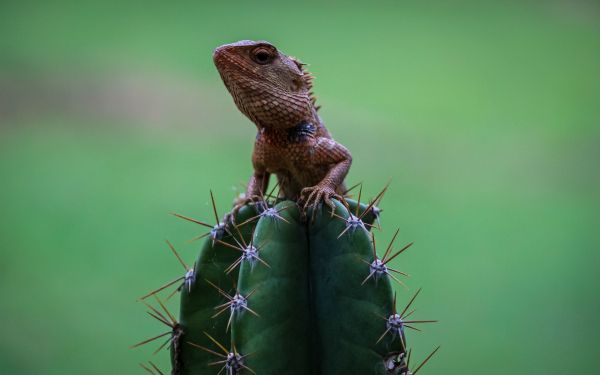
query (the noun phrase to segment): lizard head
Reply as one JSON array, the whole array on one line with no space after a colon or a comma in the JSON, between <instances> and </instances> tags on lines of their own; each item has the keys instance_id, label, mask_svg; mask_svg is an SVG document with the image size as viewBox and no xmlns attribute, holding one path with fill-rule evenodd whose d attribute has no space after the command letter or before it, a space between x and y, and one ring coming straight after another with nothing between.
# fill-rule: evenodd
<instances>
[{"instance_id":1,"label":"lizard head","mask_svg":"<svg viewBox=\"0 0 600 375\"><path fill-rule=\"evenodd\" d=\"M312 75L303 69L304 64L295 59L284 54L271 44L264 41L249 41L245 40L221 46L215 49L213 59L224 83L234 100L239 110L259 127L279 128L283 129L293 127L304 122L310 122L315 116L314 98L311 92L312 84Z\"/></svg>"}]
</instances>

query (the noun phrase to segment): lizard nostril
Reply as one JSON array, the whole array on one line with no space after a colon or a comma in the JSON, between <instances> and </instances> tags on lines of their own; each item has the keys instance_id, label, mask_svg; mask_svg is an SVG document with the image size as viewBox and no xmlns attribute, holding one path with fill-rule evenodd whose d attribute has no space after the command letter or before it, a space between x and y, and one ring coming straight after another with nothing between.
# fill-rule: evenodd
<instances>
[{"instance_id":1,"label":"lizard nostril","mask_svg":"<svg viewBox=\"0 0 600 375\"><path fill-rule=\"evenodd\" d=\"M219 57L222 53L223 49L222 45L221 47L218 47L213 50L213 58L215 58Z\"/></svg>"},{"instance_id":2,"label":"lizard nostril","mask_svg":"<svg viewBox=\"0 0 600 375\"><path fill-rule=\"evenodd\" d=\"M213 52L213 60L214 64L218 67L223 64L226 52L226 48L224 46L220 46L220 47L215 48Z\"/></svg>"}]
</instances>

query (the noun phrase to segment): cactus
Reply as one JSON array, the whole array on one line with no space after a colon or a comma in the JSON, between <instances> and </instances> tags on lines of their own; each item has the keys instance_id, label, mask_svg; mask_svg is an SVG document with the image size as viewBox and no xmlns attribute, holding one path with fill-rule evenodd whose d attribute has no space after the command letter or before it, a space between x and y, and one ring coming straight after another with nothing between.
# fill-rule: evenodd
<instances>
[{"instance_id":1,"label":"cactus","mask_svg":"<svg viewBox=\"0 0 600 375\"><path fill-rule=\"evenodd\" d=\"M176 215L210 229L196 262L191 268L186 265L171 245L172 250L187 271L184 276L142 297L146 302L153 295L156 305L145 302L151 315L171 329L158 337L169 336L160 349L170 343L173 375L234 374L346 375L351 374L416 374L438 349L431 353L417 368L409 370L410 352L407 348L405 329L415 329L418 324L435 322L431 320L414 320L412 307L420 288L401 309L397 308L391 281L403 284L398 275L407 275L390 267L389 262L410 247L412 242L397 251L393 249L398 230L382 255L378 255L375 238L370 229L378 222L380 210L376 206L386 189L367 205L354 200L334 201L335 209L321 208L303 215L295 202L263 200L243 207L228 225L221 223L215 208L215 225ZM181 291L180 321L176 321L157 294L178 281L181 285L174 291ZM151 361L149 365L140 365L148 372L160 375L160 371Z\"/></svg>"}]
</instances>

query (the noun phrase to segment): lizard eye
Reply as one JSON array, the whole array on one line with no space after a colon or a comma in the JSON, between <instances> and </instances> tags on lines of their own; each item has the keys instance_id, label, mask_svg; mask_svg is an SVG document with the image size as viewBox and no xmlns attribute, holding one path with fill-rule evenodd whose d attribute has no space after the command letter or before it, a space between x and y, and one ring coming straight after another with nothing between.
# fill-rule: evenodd
<instances>
[{"instance_id":1,"label":"lizard eye","mask_svg":"<svg viewBox=\"0 0 600 375\"><path fill-rule=\"evenodd\" d=\"M253 60L259 64L264 65L270 63L274 58L274 57L271 51L263 47L260 47L252 51L251 56Z\"/></svg>"}]
</instances>

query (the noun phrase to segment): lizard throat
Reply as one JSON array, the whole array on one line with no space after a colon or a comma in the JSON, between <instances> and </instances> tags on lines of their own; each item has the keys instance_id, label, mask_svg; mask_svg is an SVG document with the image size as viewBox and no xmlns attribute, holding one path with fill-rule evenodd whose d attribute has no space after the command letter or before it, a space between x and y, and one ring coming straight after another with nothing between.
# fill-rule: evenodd
<instances>
[{"instance_id":1,"label":"lizard throat","mask_svg":"<svg viewBox=\"0 0 600 375\"><path fill-rule=\"evenodd\" d=\"M301 123L314 122L316 111L308 94L287 92L273 86L273 85L255 80L252 76L228 72L222 74L223 80L239 110L260 128L261 127L276 129L290 129Z\"/></svg>"}]
</instances>

